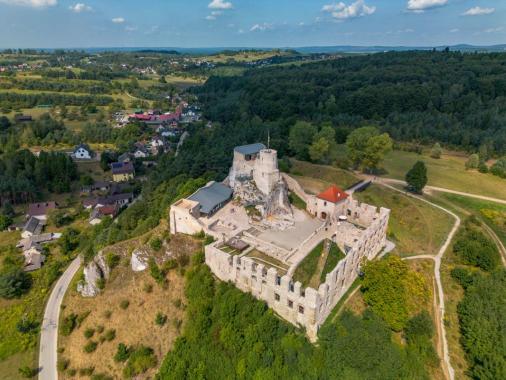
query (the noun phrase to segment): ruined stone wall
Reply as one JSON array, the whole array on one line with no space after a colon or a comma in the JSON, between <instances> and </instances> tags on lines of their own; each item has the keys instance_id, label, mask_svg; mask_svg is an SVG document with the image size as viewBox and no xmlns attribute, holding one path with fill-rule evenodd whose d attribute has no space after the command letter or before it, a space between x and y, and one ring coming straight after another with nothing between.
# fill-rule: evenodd
<instances>
[{"instance_id":1,"label":"ruined stone wall","mask_svg":"<svg viewBox=\"0 0 506 380\"><path fill-rule=\"evenodd\" d=\"M279 276L274 268L266 269L264 265L255 263L252 259L246 257L232 256L220 250L220 242L205 246L206 263L217 277L224 281L230 281L243 291L252 293L256 298L264 301L282 317L293 324L305 327L308 335L312 341L316 341L318 330L342 296L344 295L358 275L363 259L372 259L379 253L386 243L386 232L390 211L383 208L378 212L375 207L375 216L351 248L346 257L340 261L334 270L327 274L325 282L320 285L318 290L311 288L303 289L300 282L294 282L289 275ZM357 214L357 220L367 220L372 209L351 201L352 212L364 211L364 215Z\"/></svg>"},{"instance_id":2,"label":"ruined stone wall","mask_svg":"<svg viewBox=\"0 0 506 380\"><path fill-rule=\"evenodd\" d=\"M237 178L252 178L256 159L254 157L250 160L246 160L244 156L238 152L234 151L234 155L233 162L229 175L230 187L234 188Z\"/></svg>"},{"instance_id":3,"label":"ruined stone wall","mask_svg":"<svg viewBox=\"0 0 506 380\"><path fill-rule=\"evenodd\" d=\"M201 232L203 230L203 226L193 214L190 210L172 205L170 208L170 212L169 216L170 222L170 230L171 234L181 233L191 235Z\"/></svg>"}]
</instances>

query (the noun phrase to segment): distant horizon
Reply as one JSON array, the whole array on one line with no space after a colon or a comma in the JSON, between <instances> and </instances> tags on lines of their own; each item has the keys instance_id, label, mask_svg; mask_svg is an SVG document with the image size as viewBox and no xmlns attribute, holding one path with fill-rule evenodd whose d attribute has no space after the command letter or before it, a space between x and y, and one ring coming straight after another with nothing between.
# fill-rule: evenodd
<instances>
[{"instance_id":1,"label":"distant horizon","mask_svg":"<svg viewBox=\"0 0 506 380\"><path fill-rule=\"evenodd\" d=\"M233 51L250 50L292 50L310 53L343 52L347 49L352 49L356 52L366 51L381 50L389 51L412 50L443 49L447 47L451 49L456 49L460 48L466 50L480 49L485 50L506 51L506 43L499 44L481 45L466 43L458 43L451 45L442 44L436 45L354 45L314 45L292 46L193 46L189 47L175 46L93 46L44 47L0 47L0 50L6 50L10 49L15 50L28 50L51 51L57 50L78 51L117 51L134 52L140 50L152 50L186 52L195 52L199 51L206 52L217 52L229 50Z\"/></svg>"},{"instance_id":2,"label":"distant horizon","mask_svg":"<svg viewBox=\"0 0 506 380\"><path fill-rule=\"evenodd\" d=\"M132 0L0 0L0 44L10 48L24 48L42 46L67 48L80 47L100 47L177 46L194 48L236 46L252 47L263 46L281 47L332 46L408 46L419 47L456 45L462 40L471 45L488 46L506 42L506 2L502 0L269 0L203 0L199 1L175 0L145 0L142 4Z\"/></svg>"}]
</instances>

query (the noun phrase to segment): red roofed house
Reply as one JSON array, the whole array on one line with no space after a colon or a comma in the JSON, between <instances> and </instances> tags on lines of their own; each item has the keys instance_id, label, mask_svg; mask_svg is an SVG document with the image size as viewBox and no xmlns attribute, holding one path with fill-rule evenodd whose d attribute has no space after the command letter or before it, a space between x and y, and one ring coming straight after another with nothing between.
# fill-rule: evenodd
<instances>
[{"instance_id":1,"label":"red roofed house","mask_svg":"<svg viewBox=\"0 0 506 380\"><path fill-rule=\"evenodd\" d=\"M343 190L334 184L312 199L308 203L308 211L316 217L325 220L338 216L345 213L345 201L350 196Z\"/></svg>"}]
</instances>

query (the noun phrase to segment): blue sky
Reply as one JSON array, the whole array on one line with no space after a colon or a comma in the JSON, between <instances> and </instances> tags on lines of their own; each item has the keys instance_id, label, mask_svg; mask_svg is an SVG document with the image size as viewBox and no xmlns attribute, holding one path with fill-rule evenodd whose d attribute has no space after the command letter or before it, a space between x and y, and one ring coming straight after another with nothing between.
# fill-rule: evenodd
<instances>
[{"instance_id":1,"label":"blue sky","mask_svg":"<svg viewBox=\"0 0 506 380\"><path fill-rule=\"evenodd\" d=\"M186 47L271 47L331 45L403 45L418 46L466 43L483 45L506 43L506 0L257 0L77 0L0 0L0 47L106 47L119 46Z\"/></svg>"}]
</instances>

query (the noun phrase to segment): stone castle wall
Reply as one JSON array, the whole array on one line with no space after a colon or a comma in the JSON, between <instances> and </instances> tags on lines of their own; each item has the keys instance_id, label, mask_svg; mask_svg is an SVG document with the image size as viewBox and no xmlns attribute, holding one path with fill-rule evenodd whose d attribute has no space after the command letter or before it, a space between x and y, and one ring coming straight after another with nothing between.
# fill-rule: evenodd
<instances>
[{"instance_id":1,"label":"stone castle wall","mask_svg":"<svg viewBox=\"0 0 506 380\"><path fill-rule=\"evenodd\" d=\"M359 274L361 262L365 259L372 259L379 253L386 243L386 232L390 211L381 207L379 211L374 207L350 201L348 205L352 214L358 222L369 222L369 226L363 230L361 235L351 247L347 254L331 272L327 274L325 282L321 284L317 290L310 287L303 289L300 282L294 282L289 275L279 276L275 268L268 268L247 257L232 256L220 250L221 242L214 243L205 247L206 263L217 277L224 281L230 281L243 291L252 293L255 297L265 302L282 317L293 324L304 327L310 339L316 342L318 330L342 296L344 295Z\"/></svg>"}]
</instances>

